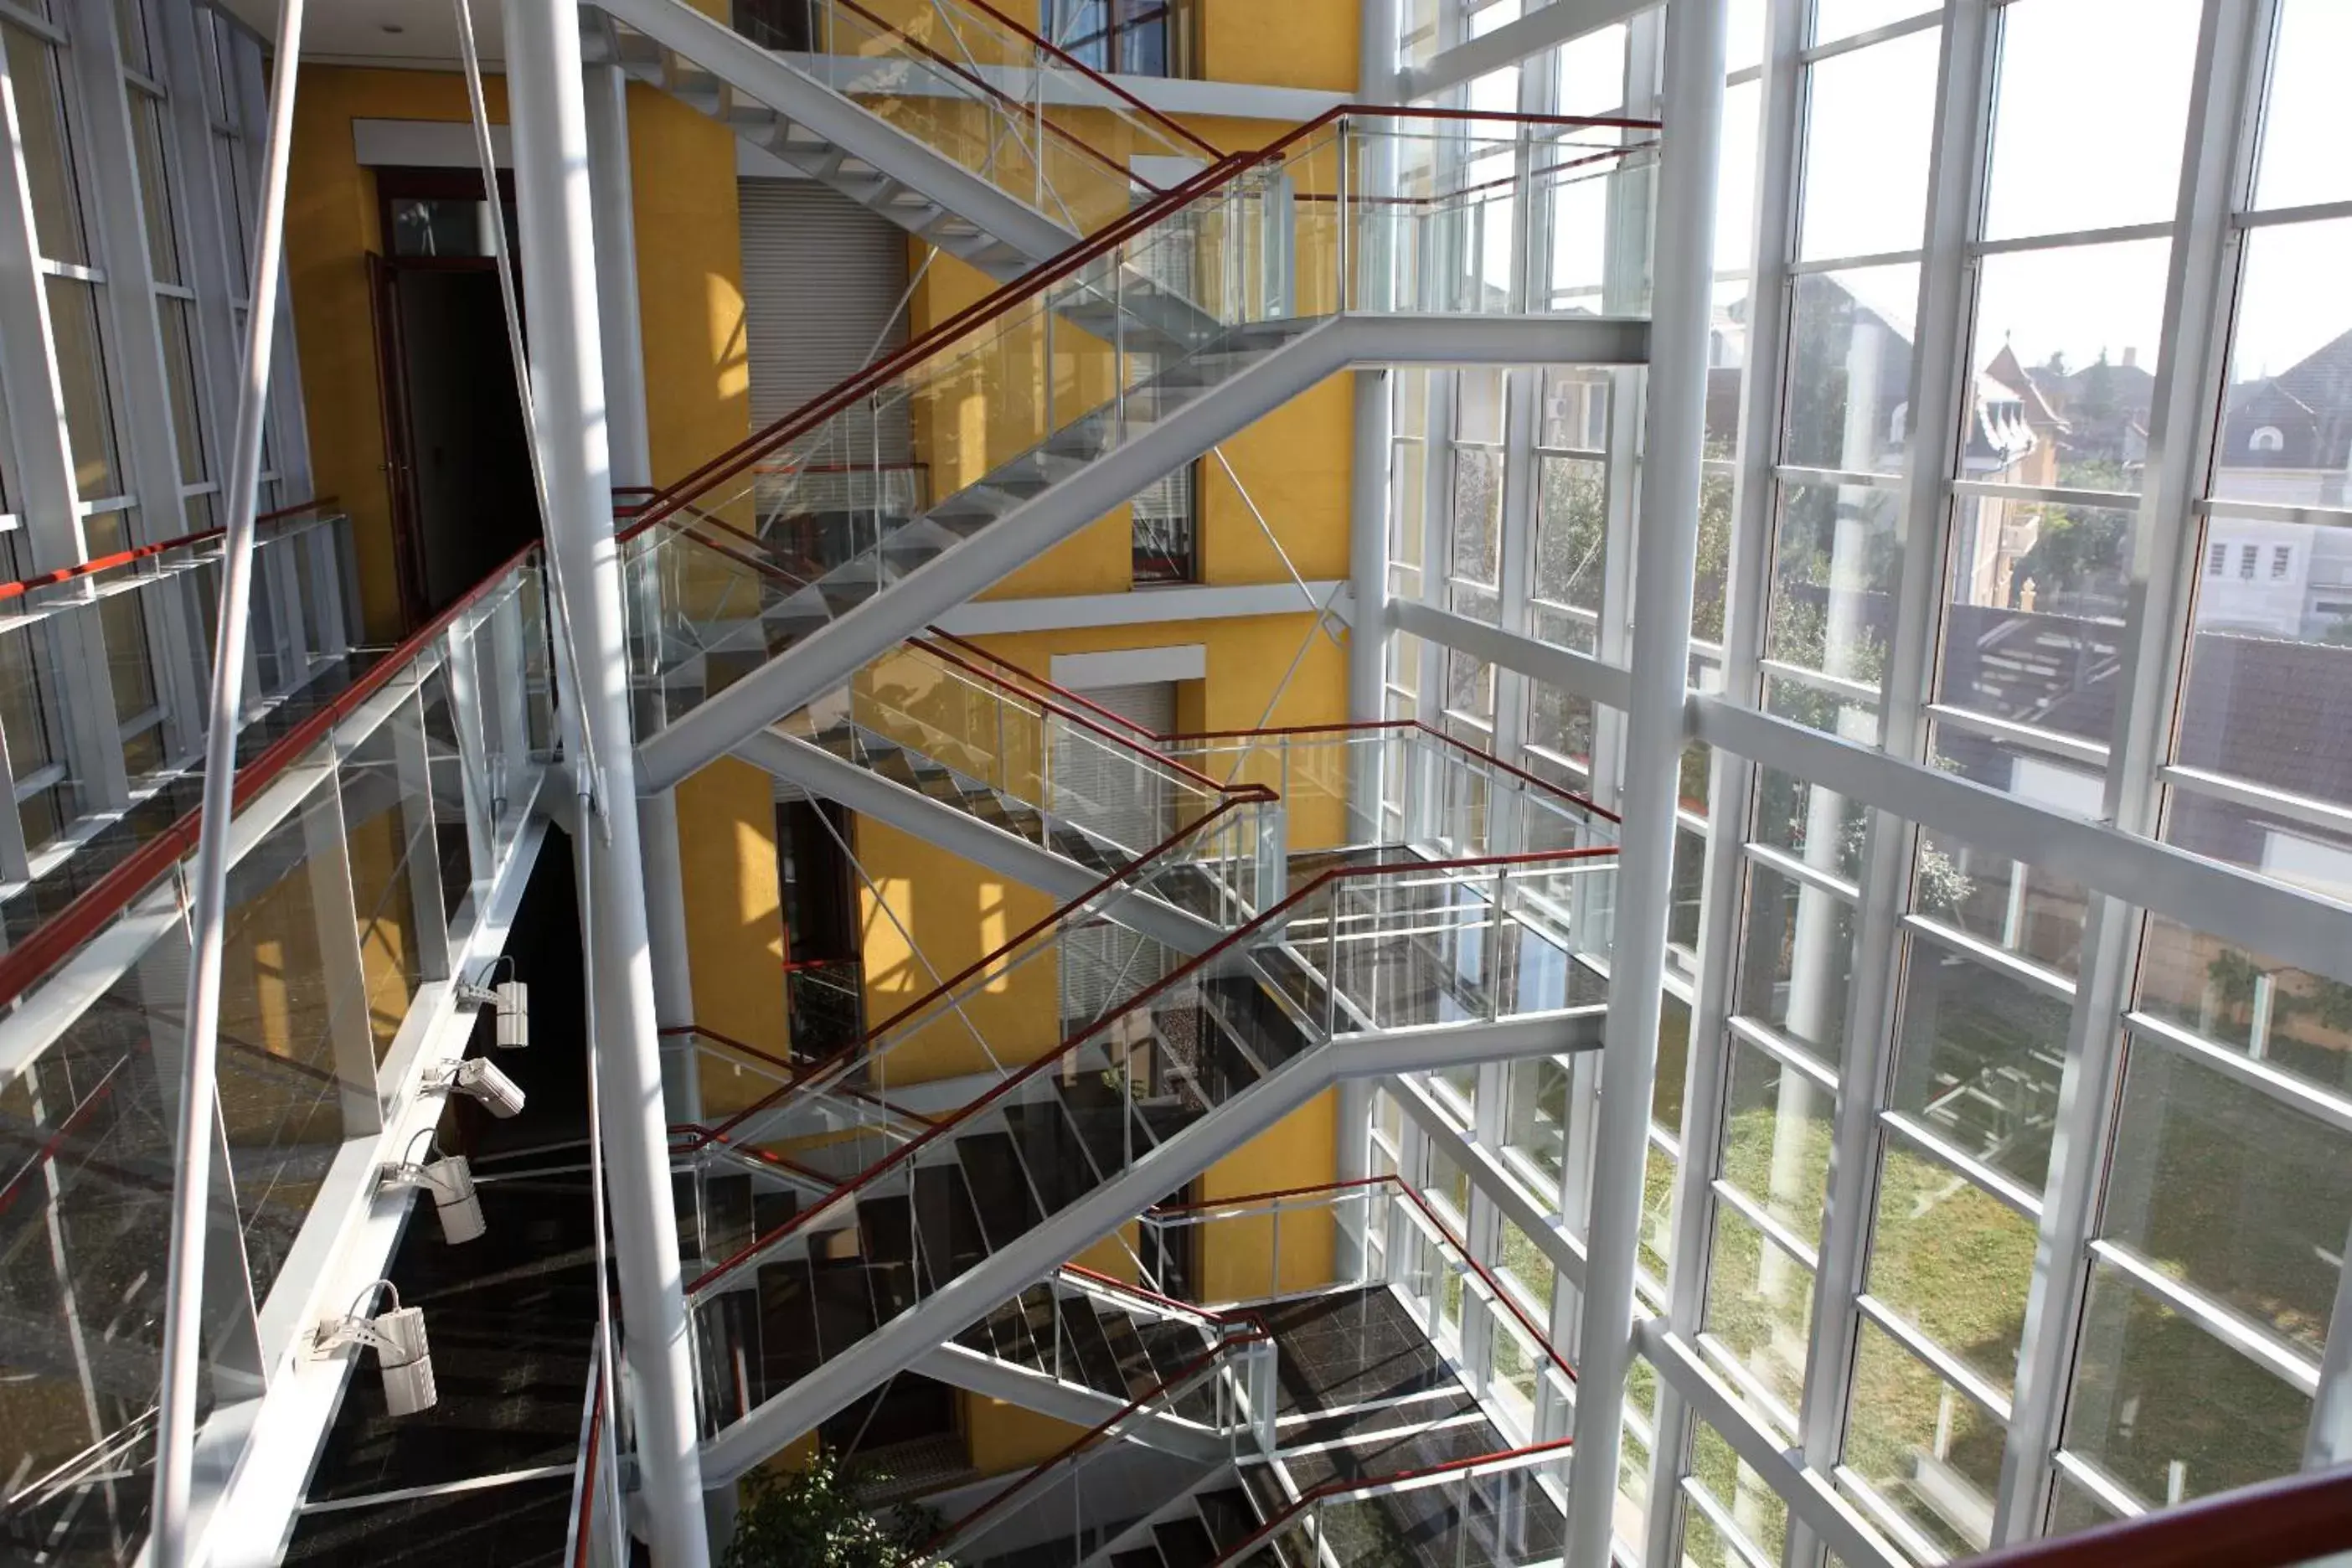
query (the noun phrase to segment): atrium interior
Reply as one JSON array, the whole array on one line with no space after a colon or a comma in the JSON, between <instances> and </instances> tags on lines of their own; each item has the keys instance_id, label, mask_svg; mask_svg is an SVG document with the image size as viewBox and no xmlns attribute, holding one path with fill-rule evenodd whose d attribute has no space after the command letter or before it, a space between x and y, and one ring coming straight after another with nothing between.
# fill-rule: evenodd
<instances>
[{"instance_id":1,"label":"atrium interior","mask_svg":"<svg viewBox=\"0 0 2352 1568\"><path fill-rule=\"evenodd\" d=\"M1890 1568L2321 1563L2352 1542L2352 4L2315 0L0 0L0 1551L66 1568L455 1564L1050 1568Z\"/></svg>"}]
</instances>

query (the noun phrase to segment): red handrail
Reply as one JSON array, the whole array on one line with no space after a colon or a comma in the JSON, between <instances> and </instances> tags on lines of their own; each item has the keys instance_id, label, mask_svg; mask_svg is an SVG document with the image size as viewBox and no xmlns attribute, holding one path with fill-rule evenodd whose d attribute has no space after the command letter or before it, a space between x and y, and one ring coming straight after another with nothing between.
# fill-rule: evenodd
<instances>
[{"instance_id":1,"label":"red handrail","mask_svg":"<svg viewBox=\"0 0 2352 1568\"><path fill-rule=\"evenodd\" d=\"M18 597L45 587L113 570L173 550L186 548L226 537L226 527L217 527L112 553L23 580L0 584L0 601ZM271 522L303 512L322 510L338 503L331 495L256 516L256 524Z\"/></svg>"},{"instance_id":2,"label":"red handrail","mask_svg":"<svg viewBox=\"0 0 2352 1568\"><path fill-rule=\"evenodd\" d=\"M0 959L0 1007L12 1004L53 966L116 916L195 844L200 826L201 808L193 808L114 866ZM483 595L525 563L539 547L536 542L522 548L286 734L236 771L232 808L241 808L284 773L344 718L374 695Z\"/></svg>"},{"instance_id":3,"label":"red handrail","mask_svg":"<svg viewBox=\"0 0 2352 1568\"><path fill-rule=\"evenodd\" d=\"M1244 730L1159 733L1005 659L973 642L933 626L927 628L929 636L998 668L1017 680L1028 682L1065 702L1084 708L1160 748L1178 742L1227 740L1255 740L1312 734L1342 734L1357 731L1398 729L1417 730L1442 743L1492 766L1528 785L1617 824L1622 818L1587 796L1563 788L1419 720L1383 720ZM1171 765L1186 766L1171 757Z\"/></svg>"},{"instance_id":4,"label":"red handrail","mask_svg":"<svg viewBox=\"0 0 2352 1568\"><path fill-rule=\"evenodd\" d=\"M570 1561L571 1568L585 1568L588 1560L596 1496L596 1468L605 1415L604 1386L600 1376L587 1439L581 1460L582 1487L576 1520L575 1545Z\"/></svg>"},{"instance_id":5,"label":"red handrail","mask_svg":"<svg viewBox=\"0 0 2352 1568\"><path fill-rule=\"evenodd\" d=\"M2352 1465L2259 1482L2124 1521L2110 1522L2061 1538L2022 1543L1969 1560L1982 1568L2209 1568L2219 1563L2232 1568L2288 1568L2352 1547Z\"/></svg>"},{"instance_id":6,"label":"red handrail","mask_svg":"<svg viewBox=\"0 0 2352 1568\"><path fill-rule=\"evenodd\" d=\"M638 513L624 541L664 520L699 492L740 473L746 466L893 380L903 369L971 330L1007 313L1211 189L1248 169L1278 157L1303 139L1349 115L1382 120L1420 119L1622 129L1659 129L1659 121L1619 117L1539 116L1492 111L1342 103L1322 112L1255 152L1227 155L1056 257L951 316L825 394L704 463L666 488Z\"/></svg>"},{"instance_id":7,"label":"red handrail","mask_svg":"<svg viewBox=\"0 0 2352 1568\"><path fill-rule=\"evenodd\" d=\"M1234 1547L1214 1559L1209 1568L1242 1562L1261 1543L1286 1527L1289 1522L1324 1499L1402 1486L1414 1481L1527 1459L1549 1453L1568 1453L1573 1446L1570 1438L1559 1439L1360 1479L1337 1479L1312 1489Z\"/></svg>"},{"instance_id":8,"label":"red handrail","mask_svg":"<svg viewBox=\"0 0 2352 1568\"><path fill-rule=\"evenodd\" d=\"M1014 952L1121 881L1144 870L1175 846L1249 801L1279 798L1261 786L1247 786L1261 791L1255 796L1237 792L1192 825L1181 828L1125 867L1118 868L999 947L868 1029L859 1039L800 1070L792 1079L721 1123L716 1131L726 1134L791 1094L797 1093L821 1076L845 1065L904 1020L929 1007L966 982L996 967Z\"/></svg>"},{"instance_id":9,"label":"red handrail","mask_svg":"<svg viewBox=\"0 0 2352 1568\"><path fill-rule=\"evenodd\" d=\"M1505 1289L1499 1279L1479 1261L1428 1203L1423 1194L1394 1174L1384 1174L1184 1204L1159 1204L1147 1212L1150 1215L1177 1215L1277 1203L1284 1199L1323 1195L1336 1201L1340 1194L1386 1185L1412 1204L1471 1272L1475 1273L1571 1384L1577 1381L1577 1373Z\"/></svg>"},{"instance_id":10,"label":"red handrail","mask_svg":"<svg viewBox=\"0 0 2352 1568\"><path fill-rule=\"evenodd\" d=\"M835 1188L832 1195L799 1214L688 1283L687 1293L696 1293L771 1246L793 1235L815 1215L866 1187L901 1163L914 1158L939 1138L949 1135L1034 1078L1057 1068L1062 1060L1134 1008L1147 1003L1321 890L1339 881L1397 875L1491 868L1538 863L1564 863L1615 856L1612 847L1412 862L1376 866L1345 866L1329 868L1066 1040L1063 1045L1009 1075L952 1115L942 1120L856 1177Z\"/></svg>"}]
</instances>

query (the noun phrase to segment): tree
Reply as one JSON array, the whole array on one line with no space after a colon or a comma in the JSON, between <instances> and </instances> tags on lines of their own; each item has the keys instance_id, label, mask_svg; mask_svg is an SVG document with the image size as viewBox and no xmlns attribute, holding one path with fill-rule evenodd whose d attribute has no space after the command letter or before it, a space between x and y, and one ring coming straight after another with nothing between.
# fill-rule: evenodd
<instances>
[{"instance_id":1,"label":"tree","mask_svg":"<svg viewBox=\"0 0 2352 1568\"><path fill-rule=\"evenodd\" d=\"M937 1534L941 1523L929 1510L901 1504L887 1521L866 1510L857 1498L859 1489L885 1478L851 1469L830 1448L820 1448L802 1470L754 1470L744 1484L749 1493L721 1561L723 1568L919 1568L919 1549Z\"/></svg>"}]
</instances>

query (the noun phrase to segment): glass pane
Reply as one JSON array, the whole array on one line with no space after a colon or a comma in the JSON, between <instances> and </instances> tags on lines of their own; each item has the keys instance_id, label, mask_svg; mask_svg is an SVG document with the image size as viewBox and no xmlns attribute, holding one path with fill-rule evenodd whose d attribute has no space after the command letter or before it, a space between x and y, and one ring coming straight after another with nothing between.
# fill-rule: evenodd
<instances>
[{"instance_id":1,"label":"glass pane","mask_svg":"<svg viewBox=\"0 0 2352 1568\"><path fill-rule=\"evenodd\" d=\"M1591 700L1538 680L1527 682L1528 695L1527 744L1540 747L1572 763L1589 773L1592 748L1593 708ZM1583 789L1590 779L1579 779L1569 787Z\"/></svg>"},{"instance_id":2,"label":"glass pane","mask_svg":"<svg viewBox=\"0 0 2352 1568\"><path fill-rule=\"evenodd\" d=\"M2211 1494L2298 1470L2310 1412L2309 1399L2136 1287L2108 1264L2095 1262L2063 1440L2152 1507Z\"/></svg>"},{"instance_id":3,"label":"glass pane","mask_svg":"<svg viewBox=\"0 0 2352 1568\"><path fill-rule=\"evenodd\" d=\"M1819 1246L1825 1200L1834 1110L1833 1093L1736 1036L1731 1039L1722 1177L1789 1230L1810 1244Z\"/></svg>"},{"instance_id":4,"label":"glass pane","mask_svg":"<svg viewBox=\"0 0 2352 1568\"><path fill-rule=\"evenodd\" d=\"M326 935L311 871L311 844L333 839L305 820L327 803L316 799L277 827L229 875L221 1004L220 1105L234 1167L254 1295L265 1298L346 1131L342 1115L343 1080L338 1068L362 1069L360 1060L337 1049L364 1038L363 998L347 993L332 976L321 940ZM349 974L348 956L333 971Z\"/></svg>"},{"instance_id":5,"label":"glass pane","mask_svg":"<svg viewBox=\"0 0 2352 1568\"><path fill-rule=\"evenodd\" d=\"M43 279L49 311L77 492L85 500L112 497L121 490L115 462L115 443L102 351L97 286L74 279L49 275Z\"/></svg>"},{"instance_id":6,"label":"glass pane","mask_svg":"<svg viewBox=\"0 0 2352 1568\"><path fill-rule=\"evenodd\" d=\"M1601 607L1606 544L1607 465L1600 461L1543 455L1538 458L1538 502L1535 527L1532 595L1538 600L1598 612ZM1592 640L1588 633L1579 651L1592 652Z\"/></svg>"},{"instance_id":7,"label":"glass pane","mask_svg":"<svg viewBox=\"0 0 2352 1568\"><path fill-rule=\"evenodd\" d=\"M1688 1046L1691 1023L1690 1005L1670 993L1662 994L1657 1050L1657 1067L1653 1085L1652 1126L1672 1138L1680 1136L1688 1068Z\"/></svg>"},{"instance_id":8,"label":"glass pane","mask_svg":"<svg viewBox=\"0 0 2352 1568\"><path fill-rule=\"evenodd\" d=\"M1866 805L1772 769L1760 767L1757 780L1753 840L1776 848L1848 882L1858 881L1867 810Z\"/></svg>"},{"instance_id":9,"label":"glass pane","mask_svg":"<svg viewBox=\"0 0 2352 1568\"><path fill-rule=\"evenodd\" d=\"M1760 123L1761 83L1759 79L1727 88L1725 91L1717 185L1716 272L1745 272L1752 264L1756 224L1755 203L1759 129Z\"/></svg>"},{"instance_id":10,"label":"glass pane","mask_svg":"<svg viewBox=\"0 0 2352 1568\"><path fill-rule=\"evenodd\" d=\"M2233 319L2230 377L2212 479L2213 494L2235 499L2340 507L2347 504L2347 447L2352 445L2352 406L2337 393L2352 317L2352 217L2320 223L2279 225L2249 231L2244 237L2243 272ZM2317 630L2296 623L2308 568L2274 581L2265 565L2248 586L2232 586L2234 572L2201 583L2200 623L2264 627L2280 636L2316 636ZM2221 602L2209 606L2201 600L2220 594ZM2279 538L2309 537L2309 530Z\"/></svg>"},{"instance_id":11,"label":"glass pane","mask_svg":"<svg viewBox=\"0 0 2352 1568\"><path fill-rule=\"evenodd\" d=\"M427 802L407 796L395 756L394 726L416 730L419 711L413 699L343 758L339 770L343 821L369 1024L378 1064L382 1064L423 977L416 904L412 881L412 856L425 851L422 835L413 843L409 819L426 820Z\"/></svg>"},{"instance_id":12,"label":"glass pane","mask_svg":"<svg viewBox=\"0 0 2352 1568\"><path fill-rule=\"evenodd\" d=\"M1432 1147L1427 1150L1426 1180L1422 1190L1428 1198L1458 1226L1466 1217L1470 1201L1471 1184L1467 1174L1439 1149Z\"/></svg>"},{"instance_id":13,"label":"glass pane","mask_svg":"<svg viewBox=\"0 0 2352 1568\"><path fill-rule=\"evenodd\" d=\"M181 478L185 484L201 483L206 477L196 385L197 375L189 321L190 302L177 298L157 295L165 373Z\"/></svg>"},{"instance_id":14,"label":"glass pane","mask_svg":"<svg viewBox=\"0 0 2352 1568\"><path fill-rule=\"evenodd\" d=\"M2265 1095L2150 1042L2130 1047L2101 1232L2155 1263L2167 1276L2208 1293L2317 1358L2324 1349L2347 1224L2352 1221L2352 1167L2344 1136Z\"/></svg>"},{"instance_id":15,"label":"glass pane","mask_svg":"<svg viewBox=\"0 0 2352 1568\"><path fill-rule=\"evenodd\" d=\"M1757 1412L1789 1436L1788 1422L1801 1405L1811 1315L1812 1277L1810 1268L1775 1244L1729 1204L1716 1204L1714 1241L1703 1328L1780 1408L1760 1404Z\"/></svg>"},{"instance_id":16,"label":"glass pane","mask_svg":"<svg viewBox=\"0 0 2352 1568\"><path fill-rule=\"evenodd\" d=\"M1858 487L1788 483L1776 545L1777 568L1767 642L1767 657L1869 688L1878 687L1885 669L1886 626L1899 552L1897 492ZM1835 693L1819 691L1820 705L1826 708L1839 700Z\"/></svg>"},{"instance_id":17,"label":"glass pane","mask_svg":"<svg viewBox=\"0 0 2352 1568\"><path fill-rule=\"evenodd\" d=\"M1493 666L1454 649L1447 652L1447 688L1444 702L1447 711L1491 723L1494 713L1495 673ZM1477 736L1469 742L1483 750L1487 746L1490 737ZM1465 613L1457 601L1456 613Z\"/></svg>"},{"instance_id":18,"label":"glass pane","mask_svg":"<svg viewBox=\"0 0 2352 1568\"><path fill-rule=\"evenodd\" d=\"M1501 1276L1524 1291L1523 1305L1530 1304L1529 1318L1539 1329L1545 1325L1556 1280L1556 1268L1537 1243L1507 1218L1498 1218L1498 1266ZM1498 1341L1510 1337L1506 1334L1498 1334Z\"/></svg>"},{"instance_id":19,"label":"glass pane","mask_svg":"<svg viewBox=\"0 0 2352 1568\"><path fill-rule=\"evenodd\" d=\"M2134 514L2128 510L1962 496L1955 505L1955 531L1937 681L1938 700L1957 708L2104 744L2110 737L2125 625L2126 577L2132 549Z\"/></svg>"},{"instance_id":20,"label":"glass pane","mask_svg":"<svg viewBox=\"0 0 2352 1568\"><path fill-rule=\"evenodd\" d=\"M1842 1048L1851 989L1855 917L1853 906L1841 898L1751 863L1741 962L1735 991L1735 1011L1762 1024L1825 1061L1835 1063Z\"/></svg>"},{"instance_id":21,"label":"glass pane","mask_svg":"<svg viewBox=\"0 0 2352 1568\"><path fill-rule=\"evenodd\" d=\"M2272 78L2263 119L2263 140L2255 189L2257 206L2269 208L2329 202L2352 197L2352 170L2339 153L2352 140L2352 101L2343 91L2341 61L2352 58L2352 13L2337 0L2281 0L2278 35L2271 63Z\"/></svg>"},{"instance_id":22,"label":"glass pane","mask_svg":"<svg viewBox=\"0 0 2352 1568\"><path fill-rule=\"evenodd\" d=\"M147 713L157 702L152 658L142 605L142 595L136 591L116 591L99 600L97 606L105 649L117 725L126 725Z\"/></svg>"},{"instance_id":23,"label":"glass pane","mask_svg":"<svg viewBox=\"0 0 2352 1568\"><path fill-rule=\"evenodd\" d=\"M1784 461L1801 466L1885 475L1901 474L1908 425L1907 391L1911 333L1919 279L1916 265L1904 264L1800 275L1794 289L1787 406L1784 412Z\"/></svg>"},{"instance_id":24,"label":"glass pane","mask_svg":"<svg viewBox=\"0 0 2352 1568\"><path fill-rule=\"evenodd\" d=\"M1504 1069L1504 1146L1507 1152L1517 1156L1544 1178L1540 1196L1548 1207L1556 1201L1566 1156L1570 1069L1555 1058L1540 1058L1507 1063Z\"/></svg>"},{"instance_id":25,"label":"glass pane","mask_svg":"<svg viewBox=\"0 0 2352 1568\"><path fill-rule=\"evenodd\" d=\"M1677 1169L1676 1161L1653 1140L1646 1148L1643 1195L1643 1213L1638 1255L1641 1267L1655 1280L1664 1282L1668 1270L1667 1261L1672 1247L1672 1222Z\"/></svg>"},{"instance_id":26,"label":"glass pane","mask_svg":"<svg viewBox=\"0 0 2352 1568\"><path fill-rule=\"evenodd\" d=\"M20 786L40 770L67 760L60 721L49 700L49 626L36 622L0 635L0 735L5 737L11 771ZM40 847L79 813L79 793L69 773L58 784L20 799L17 807L27 849Z\"/></svg>"},{"instance_id":27,"label":"glass pane","mask_svg":"<svg viewBox=\"0 0 2352 1568\"><path fill-rule=\"evenodd\" d=\"M2043 1186L2070 1013L2067 1004L1916 935L1909 940L1893 1103L2033 1192Z\"/></svg>"},{"instance_id":28,"label":"glass pane","mask_svg":"<svg viewBox=\"0 0 2352 1568\"><path fill-rule=\"evenodd\" d=\"M1916 250L1922 245L1940 29L1930 29L1831 58L1809 68L1809 109L1804 142L1804 182L1799 258L1811 260Z\"/></svg>"},{"instance_id":29,"label":"glass pane","mask_svg":"<svg viewBox=\"0 0 2352 1568\"><path fill-rule=\"evenodd\" d=\"M2102 817L2105 789L2103 772L2091 764L2062 760L2004 742L1957 724L1937 722L1930 725L1930 763L1941 769L2063 814L2094 819Z\"/></svg>"},{"instance_id":30,"label":"glass pane","mask_svg":"<svg viewBox=\"0 0 2352 1568\"><path fill-rule=\"evenodd\" d=\"M2030 0L2001 9L1998 91L1986 225L1989 238L2061 233L2170 220L2175 214L2190 82L2199 32L2199 0ZM2153 338L2139 342L2152 359Z\"/></svg>"},{"instance_id":31,"label":"glass pane","mask_svg":"<svg viewBox=\"0 0 2352 1568\"><path fill-rule=\"evenodd\" d=\"M1763 1479L1740 1461L1727 1441L1704 1421L1694 1421L1691 1477L1729 1515L1748 1543L1769 1562L1780 1562L1785 1546L1788 1522L1786 1505Z\"/></svg>"},{"instance_id":32,"label":"glass pane","mask_svg":"<svg viewBox=\"0 0 2352 1568\"><path fill-rule=\"evenodd\" d=\"M1937 7L1923 0L1817 0L1813 37L1816 44L1831 43L1859 33L1904 20Z\"/></svg>"},{"instance_id":33,"label":"glass pane","mask_svg":"<svg viewBox=\"0 0 2352 1568\"><path fill-rule=\"evenodd\" d=\"M1491 586L1496 582L1501 520L1503 454L1498 450L1459 448L1454 453L1455 480L1449 572L1454 577Z\"/></svg>"},{"instance_id":34,"label":"glass pane","mask_svg":"<svg viewBox=\"0 0 2352 1568\"><path fill-rule=\"evenodd\" d=\"M1874 1298L1970 1370L2004 1391L2011 1390L2037 1242L2036 1223L1989 1195L1965 1175L1891 1136L1885 1142L1865 1288Z\"/></svg>"},{"instance_id":35,"label":"glass pane","mask_svg":"<svg viewBox=\"0 0 2352 1568\"><path fill-rule=\"evenodd\" d=\"M2003 1426L1866 1318L1860 1325L1843 1460L1879 1498L1941 1550L1958 1557L1985 1550L1989 1543L2004 1438Z\"/></svg>"},{"instance_id":36,"label":"glass pane","mask_svg":"<svg viewBox=\"0 0 2352 1568\"><path fill-rule=\"evenodd\" d=\"M2003 482L2137 493L2140 486L2169 258L2169 240L2155 239L1994 255L1982 259L1973 342L1980 379L1964 477ZM2057 582L2044 582L2043 595L2061 591Z\"/></svg>"},{"instance_id":37,"label":"glass pane","mask_svg":"<svg viewBox=\"0 0 2352 1568\"><path fill-rule=\"evenodd\" d=\"M2339 1093L2352 1093L2352 1052L2344 1049L2344 1036L2352 1030L2352 986L2307 973L2219 938L2152 916L2147 922L2137 981L2137 1005L2142 1010L2233 1050Z\"/></svg>"},{"instance_id":38,"label":"glass pane","mask_svg":"<svg viewBox=\"0 0 2352 1568\"><path fill-rule=\"evenodd\" d=\"M23 149L25 168L38 252L48 259L83 266L89 261L71 161L71 146L53 50L45 41L18 26L0 22L0 45L5 45Z\"/></svg>"},{"instance_id":39,"label":"glass pane","mask_svg":"<svg viewBox=\"0 0 2352 1568\"><path fill-rule=\"evenodd\" d=\"M176 285L183 281L171 216L171 192L166 183L163 104L137 89L127 89L151 271L157 281Z\"/></svg>"},{"instance_id":40,"label":"glass pane","mask_svg":"<svg viewBox=\"0 0 2352 1568\"><path fill-rule=\"evenodd\" d=\"M1921 829L1913 905L1918 911L2071 977L2078 973L2087 895L2082 888L2048 872Z\"/></svg>"}]
</instances>

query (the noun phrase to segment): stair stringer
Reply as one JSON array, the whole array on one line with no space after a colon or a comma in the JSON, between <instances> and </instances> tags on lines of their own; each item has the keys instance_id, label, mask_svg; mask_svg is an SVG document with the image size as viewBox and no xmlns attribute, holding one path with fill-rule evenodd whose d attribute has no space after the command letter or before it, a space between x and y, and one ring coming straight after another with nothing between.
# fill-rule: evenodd
<instances>
[{"instance_id":1,"label":"stair stringer","mask_svg":"<svg viewBox=\"0 0 2352 1568\"><path fill-rule=\"evenodd\" d=\"M1341 1079L1599 1047L1604 1008L1596 1006L1483 1024L1444 1026L1347 1037L1312 1046L1273 1073L1216 1107L1089 1194L1029 1230L748 1414L702 1446L706 1484L717 1485L742 1475L887 1378L911 1367L1003 1302L1052 1272Z\"/></svg>"},{"instance_id":2,"label":"stair stringer","mask_svg":"<svg viewBox=\"0 0 2352 1568\"><path fill-rule=\"evenodd\" d=\"M1062 254L1080 237L786 61L724 24L677 0L588 0L614 18L712 73L721 83L814 132L824 140L1034 261ZM902 217L885 204L866 204L886 217Z\"/></svg>"},{"instance_id":3,"label":"stair stringer","mask_svg":"<svg viewBox=\"0 0 2352 1568\"><path fill-rule=\"evenodd\" d=\"M642 742L636 753L641 790L667 789L843 681L857 669L1221 442L1342 370L1377 364L1645 363L1649 322L1627 318L1340 314L1325 318L1223 381L1212 395L1191 399L1138 436L1077 468L814 631Z\"/></svg>"},{"instance_id":4,"label":"stair stringer","mask_svg":"<svg viewBox=\"0 0 2352 1568\"><path fill-rule=\"evenodd\" d=\"M733 748L733 755L792 783L1045 893L1063 905L1076 900L1102 881L1100 874L1034 843L843 759L804 741L763 728ZM1101 906L1102 916L1190 955L1202 952L1229 933L1215 925L1156 898L1131 891Z\"/></svg>"}]
</instances>

